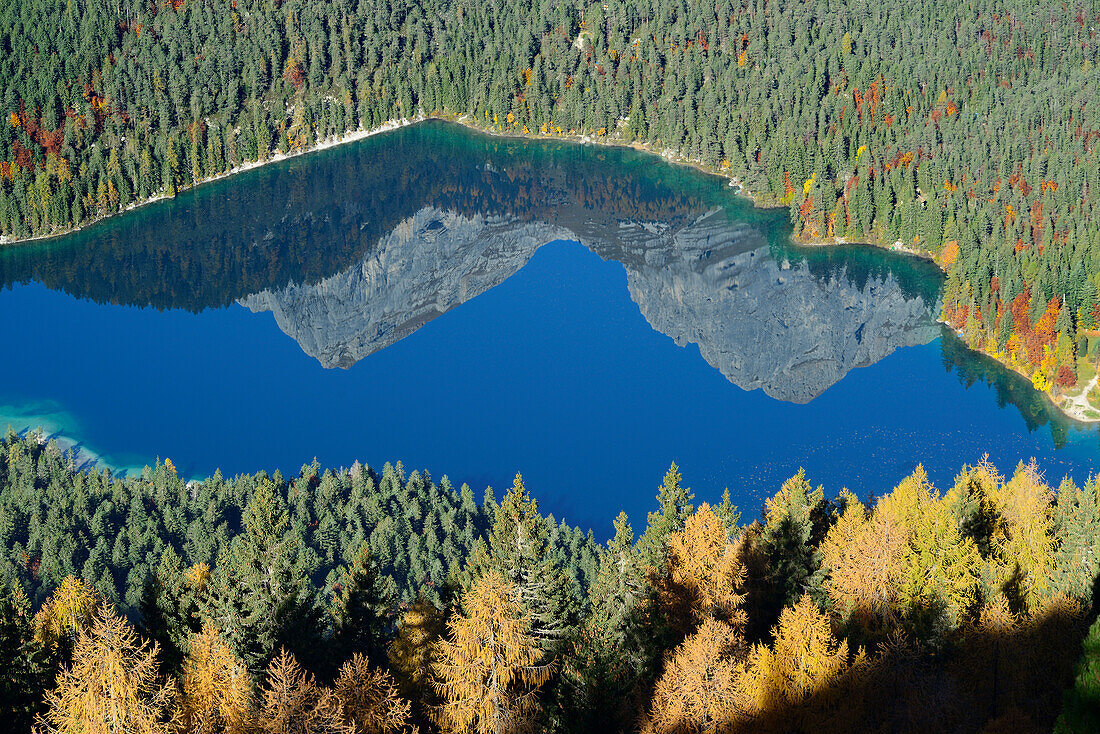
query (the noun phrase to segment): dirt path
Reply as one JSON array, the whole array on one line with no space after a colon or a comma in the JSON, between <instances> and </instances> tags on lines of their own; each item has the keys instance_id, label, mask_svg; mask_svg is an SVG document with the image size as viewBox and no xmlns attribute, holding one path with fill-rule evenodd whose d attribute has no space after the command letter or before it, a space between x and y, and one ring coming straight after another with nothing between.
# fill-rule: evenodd
<instances>
[{"instance_id":1,"label":"dirt path","mask_svg":"<svg viewBox=\"0 0 1100 734\"><path fill-rule=\"evenodd\" d=\"M1064 411L1077 420L1086 421L1098 421L1100 419L1087 416L1087 412L1099 412L1089 404L1087 396L1090 391L1096 386L1100 377L1100 373L1094 375L1091 381L1081 389L1079 393L1065 396L1065 402L1062 407Z\"/></svg>"}]
</instances>

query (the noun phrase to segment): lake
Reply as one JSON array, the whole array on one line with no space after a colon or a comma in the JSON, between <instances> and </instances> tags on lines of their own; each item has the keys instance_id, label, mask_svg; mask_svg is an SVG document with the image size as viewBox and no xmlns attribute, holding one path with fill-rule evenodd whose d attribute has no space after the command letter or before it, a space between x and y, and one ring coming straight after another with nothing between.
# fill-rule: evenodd
<instances>
[{"instance_id":1,"label":"lake","mask_svg":"<svg viewBox=\"0 0 1100 734\"><path fill-rule=\"evenodd\" d=\"M948 487L961 466L988 456L1005 472L1034 456L1051 483L1068 474L1080 480L1100 466L1100 429L1068 422L1024 379L967 350L935 320L941 275L929 262L868 247L804 248L791 245L787 210L756 210L720 179L629 149L487 137L447 123L430 121L238 174L57 239L0 249L0 424L66 436L106 465L129 470L168 456L187 477L267 470L292 474L315 458L327 467L394 462L500 493L520 470L543 509L606 537L615 514L624 509L640 531L665 469L676 460L698 501L716 501L726 487L749 519L799 466L828 491L884 492L922 462L938 487Z\"/></svg>"}]
</instances>

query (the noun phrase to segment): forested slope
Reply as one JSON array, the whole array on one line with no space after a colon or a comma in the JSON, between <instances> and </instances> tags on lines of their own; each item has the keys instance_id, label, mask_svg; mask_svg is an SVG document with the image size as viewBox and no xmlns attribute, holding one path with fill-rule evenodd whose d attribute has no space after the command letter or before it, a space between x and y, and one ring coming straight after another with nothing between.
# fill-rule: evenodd
<instances>
[{"instance_id":1,"label":"forested slope","mask_svg":"<svg viewBox=\"0 0 1100 734\"><path fill-rule=\"evenodd\" d=\"M1100 483L1048 485L1035 466L1020 465L1008 478L986 463L964 468L945 492L931 486L922 468L867 504L844 490L831 500L800 471L767 500L761 520L744 525L730 501L697 507L674 464L638 537L622 513L606 546L541 514L519 476L504 497L476 504L470 493L397 468L330 471L309 465L293 480L261 474L184 484L168 462L129 480L76 471L52 445L8 435L0 448L0 721L25 731L37 717L41 731L79 731L110 715L129 730L151 732L397 732L418 724L425 732L632 731L656 732L1049 731L1065 705L1059 731L1087 732L1098 717L1096 627L1082 645L1094 608L1100 560Z\"/></svg>"},{"instance_id":2,"label":"forested slope","mask_svg":"<svg viewBox=\"0 0 1100 734\"><path fill-rule=\"evenodd\" d=\"M13 237L55 232L277 152L305 148L326 137L420 114L462 115L483 128L522 134L580 134L667 149L739 178L760 203L789 205L798 236L901 243L934 254L949 272L943 314L969 341L1032 377L1037 388L1056 391L1074 387L1100 318L1100 228L1095 213L1100 186L1100 95L1096 94L1099 7L1095 1L1034 3L1014 0L975 4L954 0L763 2L460 3L449 0L172 0L158 4L133 0L25 0L0 7L0 232Z\"/></svg>"}]
</instances>

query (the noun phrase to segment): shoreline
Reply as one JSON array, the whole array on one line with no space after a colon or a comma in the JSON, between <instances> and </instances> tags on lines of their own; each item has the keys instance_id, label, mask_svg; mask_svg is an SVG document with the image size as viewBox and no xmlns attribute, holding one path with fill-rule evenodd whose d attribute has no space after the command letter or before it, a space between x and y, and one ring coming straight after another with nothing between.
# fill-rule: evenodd
<instances>
[{"instance_id":1,"label":"shoreline","mask_svg":"<svg viewBox=\"0 0 1100 734\"><path fill-rule=\"evenodd\" d=\"M571 133L555 133L507 131L479 125L467 115L422 114L412 119L390 120L372 129L358 129L322 140L312 146L288 153L278 152L263 160L246 162L218 174L177 190L177 194L254 169L350 143L433 119L459 125L477 133L510 139L560 141L631 149L657 156L671 164L691 167L702 173L726 180L736 196L746 198L756 209L782 209L783 205L765 203L732 174L713 170L701 161L681 156L672 149L656 150L651 146L638 141L625 142L614 137L582 135ZM134 202L119 211L96 217L76 227L48 234L15 238L0 234L0 248L63 237L170 197L162 192L146 199ZM791 233L790 240L793 245L805 247L827 247L846 245L877 248L931 261L942 272L946 272L942 264L929 252L908 247L900 241L893 243L869 241L849 242L843 237L803 241ZM1100 417L1088 417L1076 399L1065 400L1066 406L1047 391L1037 390L1046 396L1051 405L1069 419L1083 425L1100 424ZM995 355L987 355L1005 367L1028 379L1030 378Z\"/></svg>"},{"instance_id":2,"label":"shoreline","mask_svg":"<svg viewBox=\"0 0 1100 734\"><path fill-rule=\"evenodd\" d=\"M1057 397L1046 391L1032 387L1037 392L1043 395L1050 405L1065 417L1079 425L1086 426L1100 424L1100 417L1095 417L1084 414L1085 409L1100 413L1087 404L1087 392L1097 381L1095 376L1089 385L1085 385L1076 396L1068 396L1063 393ZM969 350L990 358L1006 369L1017 375L1031 383L1031 377L1010 364L996 354L992 354L984 350L971 348L962 337L962 334L941 318L937 317L936 321L946 329ZM1084 407L1076 398L1083 397Z\"/></svg>"},{"instance_id":3,"label":"shoreline","mask_svg":"<svg viewBox=\"0 0 1100 734\"><path fill-rule=\"evenodd\" d=\"M278 152L263 160L245 162L225 171L177 190L177 194L195 189L210 183L229 178L235 175L276 163L354 142L376 135L411 125L429 118L418 118L413 120L392 120L369 130L358 129L338 136L327 138L310 147L288 153ZM160 192L150 197L133 202L118 211L95 217L78 226L46 234L35 235L27 237L13 237L6 235L0 235L0 247L10 247L68 236L154 203L173 198L165 193Z\"/></svg>"}]
</instances>

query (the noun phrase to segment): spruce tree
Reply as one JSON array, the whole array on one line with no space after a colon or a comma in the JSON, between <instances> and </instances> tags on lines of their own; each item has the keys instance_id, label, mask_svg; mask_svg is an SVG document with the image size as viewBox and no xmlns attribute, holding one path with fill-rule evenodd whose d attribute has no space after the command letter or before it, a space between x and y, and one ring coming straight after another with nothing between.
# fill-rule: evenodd
<instances>
[{"instance_id":1,"label":"spruce tree","mask_svg":"<svg viewBox=\"0 0 1100 734\"><path fill-rule=\"evenodd\" d=\"M217 625L225 639L254 675L260 675L282 646L303 660L312 662L319 651L320 623L315 591L304 574L300 537L288 532L288 516L271 480L265 479L259 483L245 510L244 532L235 538L228 552L220 557L211 580L211 590L203 612L205 616Z\"/></svg>"},{"instance_id":2,"label":"spruce tree","mask_svg":"<svg viewBox=\"0 0 1100 734\"><path fill-rule=\"evenodd\" d=\"M664 476L662 484L658 489L657 500L659 504L659 510L648 514L648 526L638 542L638 549L641 561L645 566L660 569L664 567L664 560L667 553L669 539L673 533L683 530L686 518L694 510L691 502L694 496L689 488L681 486L682 477L674 461Z\"/></svg>"}]
</instances>

